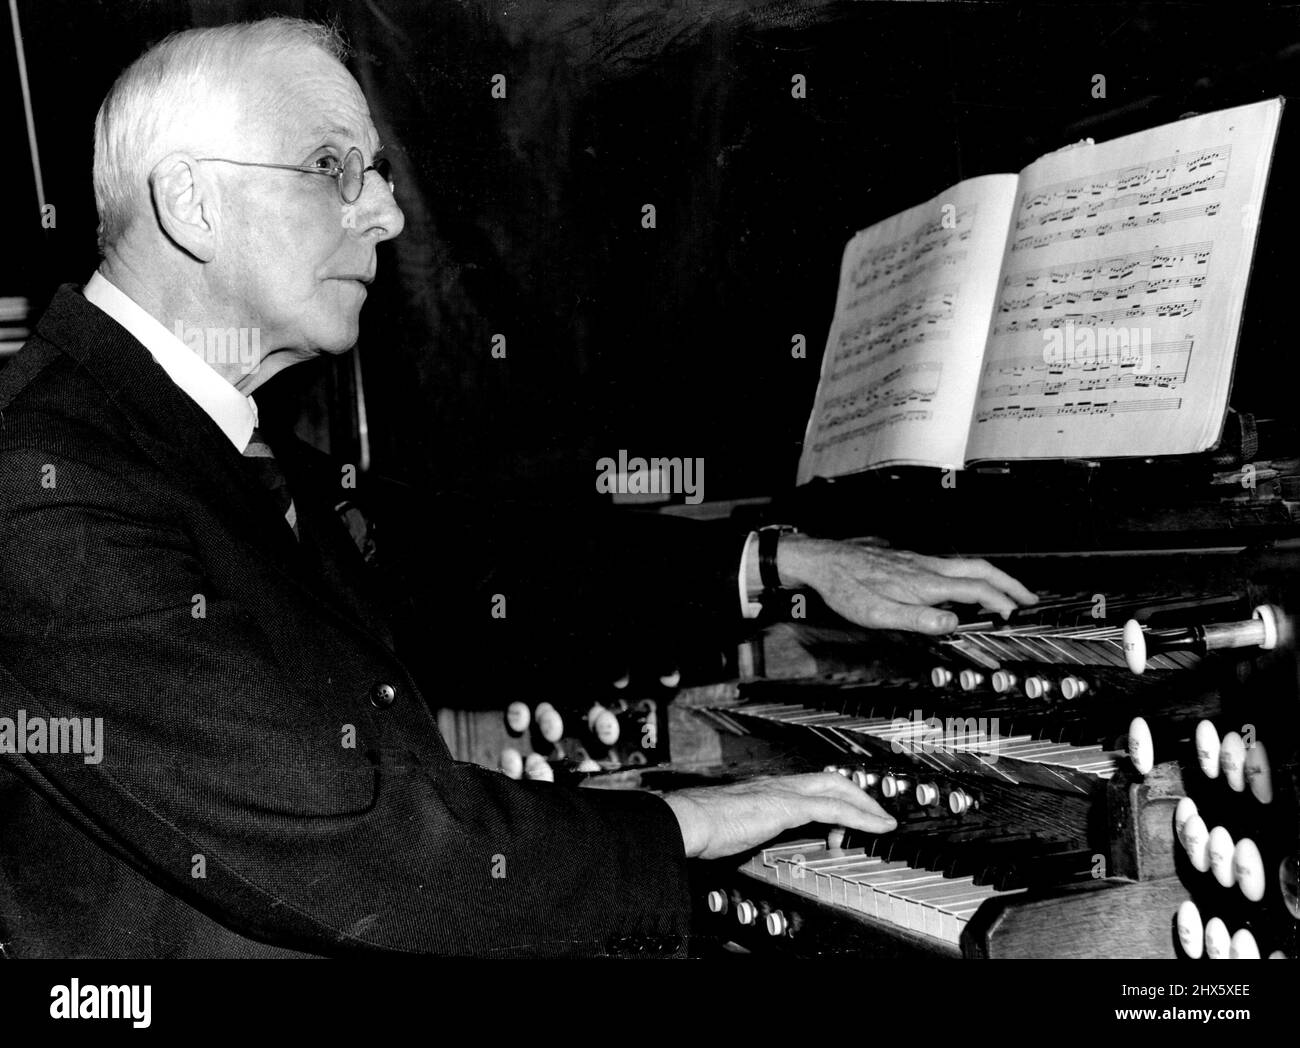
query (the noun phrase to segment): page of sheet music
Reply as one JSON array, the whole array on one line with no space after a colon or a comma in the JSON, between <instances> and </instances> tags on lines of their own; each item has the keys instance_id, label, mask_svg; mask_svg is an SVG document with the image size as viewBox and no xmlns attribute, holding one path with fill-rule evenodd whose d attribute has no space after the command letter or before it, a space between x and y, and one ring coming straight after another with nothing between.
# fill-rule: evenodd
<instances>
[{"instance_id":1,"label":"page of sheet music","mask_svg":"<svg viewBox=\"0 0 1300 1048\"><path fill-rule=\"evenodd\" d=\"M1219 437L1225 415L1241 315L1267 173L1280 115L1280 101L1273 100L1184 120L1099 145L1086 145L1046 156L1023 170L968 446L969 459L1130 456L1192 453L1209 449Z\"/></svg>"},{"instance_id":2,"label":"page of sheet music","mask_svg":"<svg viewBox=\"0 0 1300 1048\"><path fill-rule=\"evenodd\" d=\"M994 175L968 180L925 203L859 232L845 247L836 308L821 366L821 377L801 456L798 484L819 476L835 476L879 465L907 463L961 467L1004 245L1018 184L1015 175Z\"/></svg>"}]
</instances>

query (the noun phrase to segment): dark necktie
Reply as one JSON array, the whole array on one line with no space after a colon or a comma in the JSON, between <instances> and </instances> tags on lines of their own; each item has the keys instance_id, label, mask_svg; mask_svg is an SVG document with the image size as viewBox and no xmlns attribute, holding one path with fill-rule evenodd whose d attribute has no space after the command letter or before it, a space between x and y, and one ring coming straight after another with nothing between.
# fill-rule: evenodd
<instances>
[{"instance_id":1,"label":"dark necktie","mask_svg":"<svg viewBox=\"0 0 1300 1048\"><path fill-rule=\"evenodd\" d=\"M295 538L299 538L296 510L284 475L270 447L266 444L259 429L254 429L249 442L243 453L251 468L256 474L259 480L272 496L294 534Z\"/></svg>"}]
</instances>

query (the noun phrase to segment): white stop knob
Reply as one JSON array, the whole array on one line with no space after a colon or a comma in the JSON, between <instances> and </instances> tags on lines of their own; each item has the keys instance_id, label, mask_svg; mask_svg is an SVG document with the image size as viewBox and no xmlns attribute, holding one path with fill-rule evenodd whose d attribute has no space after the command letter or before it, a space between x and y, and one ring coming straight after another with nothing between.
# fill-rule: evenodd
<instances>
[{"instance_id":1,"label":"white stop knob","mask_svg":"<svg viewBox=\"0 0 1300 1048\"><path fill-rule=\"evenodd\" d=\"M1220 746L1220 764L1225 780L1231 789L1236 792L1243 792L1245 788L1245 745L1241 736L1234 730L1223 735Z\"/></svg>"},{"instance_id":2,"label":"white stop knob","mask_svg":"<svg viewBox=\"0 0 1300 1048\"><path fill-rule=\"evenodd\" d=\"M1217 882L1224 887L1231 887L1235 882L1234 863L1235 843L1229 832L1223 826L1216 826L1209 832L1208 843L1210 869Z\"/></svg>"},{"instance_id":3,"label":"white stop knob","mask_svg":"<svg viewBox=\"0 0 1300 1048\"><path fill-rule=\"evenodd\" d=\"M1260 951L1254 936L1249 930L1243 928L1234 933L1230 941L1229 959L1261 959Z\"/></svg>"},{"instance_id":4,"label":"white stop knob","mask_svg":"<svg viewBox=\"0 0 1300 1048\"><path fill-rule=\"evenodd\" d=\"M1234 878L1243 895L1252 902L1258 902L1263 899L1266 888L1266 874L1262 856L1257 845L1249 838L1243 838L1237 842L1233 855L1233 872Z\"/></svg>"},{"instance_id":5,"label":"white stop knob","mask_svg":"<svg viewBox=\"0 0 1300 1048\"><path fill-rule=\"evenodd\" d=\"M1130 725L1128 740L1128 753L1135 769L1139 774L1146 775L1151 771L1154 765L1154 743L1149 726L1144 717L1134 717Z\"/></svg>"},{"instance_id":6,"label":"white stop knob","mask_svg":"<svg viewBox=\"0 0 1300 1048\"><path fill-rule=\"evenodd\" d=\"M522 777L524 770L524 759L519 750L511 747L502 748L499 764L501 771L509 778L517 780Z\"/></svg>"},{"instance_id":7,"label":"white stop knob","mask_svg":"<svg viewBox=\"0 0 1300 1048\"><path fill-rule=\"evenodd\" d=\"M1220 773L1220 740L1217 730L1211 721L1203 720L1198 723L1195 733L1195 744L1199 766L1204 774L1211 779L1216 779Z\"/></svg>"},{"instance_id":8,"label":"white stop knob","mask_svg":"<svg viewBox=\"0 0 1300 1048\"><path fill-rule=\"evenodd\" d=\"M554 771L545 758L538 754L529 754L525 761L524 774L528 779L537 781L554 782Z\"/></svg>"},{"instance_id":9,"label":"white stop knob","mask_svg":"<svg viewBox=\"0 0 1300 1048\"><path fill-rule=\"evenodd\" d=\"M1199 959L1204 951L1204 929L1200 913L1195 903L1186 899L1178 908L1176 922L1179 942L1185 955L1191 959Z\"/></svg>"},{"instance_id":10,"label":"white stop knob","mask_svg":"<svg viewBox=\"0 0 1300 1048\"><path fill-rule=\"evenodd\" d=\"M1145 671L1147 660L1147 651L1145 637L1142 627L1136 620L1128 620L1124 626L1123 635L1123 645L1125 658L1128 668L1135 674L1141 674Z\"/></svg>"},{"instance_id":11,"label":"white stop knob","mask_svg":"<svg viewBox=\"0 0 1300 1048\"><path fill-rule=\"evenodd\" d=\"M1224 922L1219 917L1212 917L1205 923L1205 953L1211 959L1228 959L1230 950L1230 935Z\"/></svg>"},{"instance_id":12,"label":"white stop knob","mask_svg":"<svg viewBox=\"0 0 1300 1048\"><path fill-rule=\"evenodd\" d=\"M531 722L531 712L526 703L520 701L510 702L506 712L506 723L508 728L512 733L521 734L528 729Z\"/></svg>"}]
</instances>

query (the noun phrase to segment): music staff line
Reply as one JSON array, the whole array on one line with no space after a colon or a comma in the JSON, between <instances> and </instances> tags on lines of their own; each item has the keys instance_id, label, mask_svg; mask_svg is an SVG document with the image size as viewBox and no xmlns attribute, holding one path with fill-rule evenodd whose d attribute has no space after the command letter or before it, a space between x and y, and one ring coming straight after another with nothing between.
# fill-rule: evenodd
<instances>
[{"instance_id":1,"label":"music staff line","mask_svg":"<svg viewBox=\"0 0 1300 1048\"><path fill-rule=\"evenodd\" d=\"M1001 314L1037 308L1052 309L1062 305L1073 305L1083 302L1100 302L1112 299L1118 301L1137 295L1150 295L1177 288L1201 289L1205 281L1205 274L1193 274L1179 277L1168 277L1155 280L1141 280L1109 288L1101 287L1083 290L1071 290L1054 293L1042 292L1021 298L1012 299L1004 297L999 307Z\"/></svg>"},{"instance_id":2,"label":"music staff line","mask_svg":"<svg viewBox=\"0 0 1300 1048\"><path fill-rule=\"evenodd\" d=\"M913 259L950 244L955 239L962 241L968 239L973 231L978 208L973 205L955 210L951 223L946 223L943 214L891 243L865 252L850 270L850 281L854 287L863 288L876 278L871 271L893 260L904 251L900 264L905 265Z\"/></svg>"},{"instance_id":3,"label":"music staff line","mask_svg":"<svg viewBox=\"0 0 1300 1048\"><path fill-rule=\"evenodd\" d=\"M1214 242L1206 241L1201 243L1163 247L1122 255L1081 260L1073 264L1062 264L1043 269L1007 274L1003 281L1004 289L1022 286L1034 287L1044 279L1053 284L1060 284L1076 277L1081 281L1100 279L1108 281L1128 279L1142 269L1158 270L1176 268L1188 262L1195 266L1205 266L1207 273Z\"/></svg>"},{"instance_id":4,"label":"music staff line","mask_svg":"<svg viewBox=\"0 0 1300 1048\"><path fill-rule=\"evenodd\" d=\"M1014 320L996 326L994 330L996 334L1012 334L1020 332L1058 328L1068 324L1079 326L1111 325L1119 321L1141 317L1154 317L1163 319L1189 316L1200 309L1200 299L1191 299L1182 301L1144 304L1096 312L1065 313L1054 317L1031 317L1024 321Z\"/></svg>"},{"instance_id":5,"label":"music staff line","mask_svg":"<svg viewBox=\"0 0 1300 1048\"><path fill-rule=\"evenodd\" d=\"M913 409L898 413L888 418L865 424L843 433L837 434L813 445L813 452L820 452L885 428L909 421L928 421L933 414L930 410Z\"/></svg>"},{"instance_id":6,"label":"music staff line","mask_svg":"<svg viewBox=\"0 0 1300 1048\"><path fill-rule=\"evenodd\" d=\"M1063 207L1034 217L1018 217L1014 226L1018 231L1055 222L1069 223L1080 217L1095 218L1104 212L1133 207L1141 208L1155 204L1177 201L1196 193L1220 190L1226 185L1226 172L1220 172L1191 182L1166 188L1115 196L1100 201Z\"/></svg>"},{"instance_id":7,"label":"music staff line","mask_svg":"<svg viewBox=\"0 0 1300 1048\"><path fill-rule=\"evenodd\" d=\"M1182 385L1186 382L1187 369L1180 372L1159 373L1146 372L1099 375L1088 378L1078 377L1058 380L1040 379L1018 384L1006 383L995 386L986 386L980 389L980 398L1005 397L1045 396L1049 397L1106 390L1171 389Z\"/></svg>"},{"instance_id":8,"label":"music staff line","mask_svg":"<svg viewBox=\"0 0 1300 1048\"><path fill-rule=\"evenodd\" d=\"M915 283L928 273L939 268L947 269L965 263L969 255L964 249L946 254L935 256L915 265L894 277L882 286L874 288L849 301L845 312L853 312L897 288ZM881 276L888 276L896 270L899 266L890 266L883 270Z\"/></svg>"},{"instance_id":9,"label":"music staff line","mask_svg":"<svg viewBox=\"0 0 1300 1048\"><path fill-rule=\"evenodd\" d=\"M1110 347L1097 347L1095 355L1078 357L1062 362L1047 361L1042 354L1006 358L986 362L983 376L1006 375L1018 376L1030 372L1044 371L1050 374L1074 370L1094 370L1114 366L1114 361L1108 358L1113 351ZM1148 347L1125 350L1121 347L1119 360L1127 365L1138 361L1138 354L1149 355L1154 368L1156 358L1184 356L1190 358L1195 340L1190 335L1180 339L1153 343Z\"/></svg>"},{"instance_id":10,"label":"music staff line","mask_svg":"<svg viewBox=\"0 0 1300 1048\"><path fill-rule=\"evenodd\" d=\"M1181 409L1182 397L1168 397L1139 400L1091 401L1078 401L1057 405L1006 405L980 411L975 418L978 424L1001 421L1018 421L1063 416L1113 416L1119 414L1176 410Z\"/></svg>"},{"instance_id":11,"label":"music staff line","mask_svg":"<svg viewBox=\"0 0 1300 1048\"><path fill-rule=\"evenodd\" d=\"M1012 244L1012 253L1028 249L1033 250L1066 240L1077 240L1104 236L1117 231L1170 223L1200 217L1215 217L1221 209L1219 201L1202 205L1194 205L1169 211L1158 211L1146 216L1131 215L1121 222L1105 222L1086 227L1081 227L1071 230L1060 230L1052 233L1021 237Z\"/></svg>"},{"instance_id":12,"label":"music staff line","mask_svg":"<svg viewBox=\"0 0 1300 1048\"><path fill-rule=\"evenodd\" d=\"M922 331L892 343L885 349L855 363L828 373L827 378L828 382L837 382L846 377L879 365L885 359L912 346L927 343L940 343L948 341L952 336L952 332L946 328L933 331Z\"/></svg>"},{"instance_id":13,"label":"music staff line","mask_svg":"<svg viewBox=\"0 0 1300 1048\"><path fill-rule=\"evenodd\" d=\"M1121 192L1172 177L1179 173L1189 175L1221 161L1225 172L1230 167L1231 145L1223 145L1187 155L1178 154L1131 166L1035 187L1022 193L1020 211L1024 211L1049 204L1058 199L1077 199L1087 196L1101 196L1108 192Z\"/></svg>"},{"instance_id":14,"label":"music staff line","mask_svg":"<svg viewBox=\"0 0 1300 1048\"><path fill-rule=\"evenodd\" d=\"M823 406L827 410L850 406L862 398L871 399L877 397L892 384L904 379L913 380L928 378L932 380L929 384L936 390L943 364L936 361L920 361L902 365L882 376L874 377L851 390L827 400Z\"/></svg>"}]
</instances>

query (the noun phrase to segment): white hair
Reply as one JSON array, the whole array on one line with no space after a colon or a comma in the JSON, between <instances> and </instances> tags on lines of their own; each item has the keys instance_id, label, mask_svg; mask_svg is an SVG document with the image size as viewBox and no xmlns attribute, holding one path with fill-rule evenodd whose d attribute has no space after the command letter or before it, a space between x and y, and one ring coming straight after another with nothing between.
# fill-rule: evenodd
<instances>
[{"instance_id":1,"label":"white hair","mask_svg":"<svg viewBox=\"0 0 1300 1048\"><path fill-rule=\"evenodd\" d=\"M334 27L298 19L276 17L258 21L187 30L172 34L137 58L117 79L100 108L95 121L93 183L99 219L98 240L101 256L125 234L135 217L149 212L149 174L155 164L173 150L202 148L234 130L241 116L249 110L248 86L257 82L250 72L264 62L282 57L287 50L317 49L342 62L348 55L347 45Z\"/></svg>"}]
</instances>

